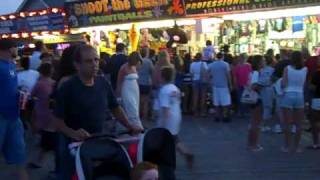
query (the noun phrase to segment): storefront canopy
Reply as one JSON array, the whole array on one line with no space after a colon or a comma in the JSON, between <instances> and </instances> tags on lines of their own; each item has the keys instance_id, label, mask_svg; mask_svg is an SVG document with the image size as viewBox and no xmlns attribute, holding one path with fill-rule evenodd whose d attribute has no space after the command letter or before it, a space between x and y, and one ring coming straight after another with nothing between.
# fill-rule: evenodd
<instances>
[{"instance_id":1,"label":"storefront canopy","mask_svg":"<svg viewBox=\"0 0 320 180\"><path fill-rule=\"evenodd\" d=\"M140 21L152 20L165 19L169 19L184 16L185 14L183 0L119 0L95 0L91 1L83 1L69 2L65 3L65 7L69 17L69 25L74 28L101 25L108 25L118 23L122 23Z\"/></svg>"},{"instance_id":2,"label":"storefront canopy","mask_svg":"<svg viewBox=\"0 0 320 180\"><path fill-rule=\"evenodd\" d=\"M43 34L59 34L64 33L69 31L68 26L65 19L66 14L63 9L51 8L52 9L47 9L36 11L25 12L21 12L13 14L4 15L0 16L0 38L27 38L31 36L35 36Z\"/></svg>"},{"instance_id":3,"label":"storefront canopy","mask_svg":"<svg viewBox=\"0 0 320 180\"><path fill-rule=\"evenodd\" d=\"M191 15L215 14L238 13L238 12L251 11L277 9L282 9L288 7L299 7L315 5L320 4L320 0L184 0L185 4L186 14Z\"/></svg>"}]
</instances>

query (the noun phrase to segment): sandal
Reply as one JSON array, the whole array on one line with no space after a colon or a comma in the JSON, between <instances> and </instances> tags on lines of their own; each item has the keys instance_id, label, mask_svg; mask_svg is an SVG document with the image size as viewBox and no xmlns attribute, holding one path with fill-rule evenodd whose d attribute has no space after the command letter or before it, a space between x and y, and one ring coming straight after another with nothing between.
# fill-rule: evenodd
<instances>
[{"instance_id":1,"label":"sandal","mask_svg":"<svg viewBox=\"0 0 320 180\"><path fill-rule=\"evenodd\" d=\"M311 146L307 146L306 149L313 150L320 150L320 145L309 145Z\"/></svg>"},{"instance_id":2,"label":"sandal","mask_svg":"<svg viewBox=\"0 0 320 180\"><path fill-rule=\"evenodd\" d=\"M282 148L281 146L281 151L284 153L289 153L289 149L288 148L283 146Z\"/></svg>"},{"instance_id":3,"label":"sandal","mask_svg":"<svg viewBox=\"0 0 320 180\"><path fill-rule=\"evenodd\" d=\"M186 155L185 155L187 163L188 168L191 169L193 168L194 160L194 155L192 154L188 154Z\"/></svg>"}]
</instances>

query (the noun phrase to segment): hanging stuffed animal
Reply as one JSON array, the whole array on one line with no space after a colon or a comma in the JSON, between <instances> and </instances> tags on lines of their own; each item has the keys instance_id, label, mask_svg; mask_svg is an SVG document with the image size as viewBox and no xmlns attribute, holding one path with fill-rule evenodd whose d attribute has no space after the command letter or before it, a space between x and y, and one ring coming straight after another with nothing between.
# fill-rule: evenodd
<instances>
[{"instance_id":1,"label":"hanging stuffed animal","mask_svg":"<svg viewBox=\"0 0 320 180\"><path fill-rule=\"evenodd\" d=\"M138 46L140 33L139 32L137 29L135 24L132 24L132 26L130 30L129 31L129 41L131 46L131 50L132 52L137 50Z\"/></svg>"},{"instance_id":2,"label":"hanging stuffed animal","mask_svg":"<svg viewBox=\"0 0 320 180\"><path fill-rule=\"evenodd\" d=\"M148 29L145 29L141 30L141 32L142 36L140 46L143 47L149 47L150 45L149 41L150 39L149 34L149 30Z\"/></svg>"},{"instance_id":3,"label":"hanging stuffed animal","mask_svg":"<svg viewBox=\"0 0 320 180\"><path fill-rule=\"evenodd\" d=\"M188 43L188 39L186 34L183 30L179 28L177 24L175 22L175 26L174 27L169 29L166 31L170 39L169 40L167 44L167 47L170 48L173 44L174 43L184 44Z\"/></svg>"}]
</instances>

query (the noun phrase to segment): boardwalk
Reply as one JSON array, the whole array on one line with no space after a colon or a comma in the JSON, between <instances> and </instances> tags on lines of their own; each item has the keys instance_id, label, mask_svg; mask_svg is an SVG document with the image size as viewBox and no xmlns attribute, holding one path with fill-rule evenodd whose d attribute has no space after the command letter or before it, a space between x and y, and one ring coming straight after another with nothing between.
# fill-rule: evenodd
<instances>
[{"instance_id":1,"label":"boardwalk","mask_svg":"<svg viewBox=\"0 0 320 180\"><path fill-rule=\"evenodd\" d=\"M246 151L246 140L247 120L243 119L235 119L231 124L217 123L208 118L204 119L194 119L187 116L184 120L180 138L194 151L196 156L194 169L190 172L186 167L183 159L178 153L177 170L177 176L179 180L257 180L320 180L320 151L306 151L300 154L285 154L280 151L281 143L283 139L282 135L270 133L263 133L261 137L261 144L266 149L258 153L254 153ZM31 175L31 180L41 180L48 179L47 174L51 165L49 162L47 168L29 171ZM302 139L304 147L311 143L309 134L305 133ZM3 173L4 166L0 164L0 179L9 179L8 174Z\"/></svg>"}]
</instances>

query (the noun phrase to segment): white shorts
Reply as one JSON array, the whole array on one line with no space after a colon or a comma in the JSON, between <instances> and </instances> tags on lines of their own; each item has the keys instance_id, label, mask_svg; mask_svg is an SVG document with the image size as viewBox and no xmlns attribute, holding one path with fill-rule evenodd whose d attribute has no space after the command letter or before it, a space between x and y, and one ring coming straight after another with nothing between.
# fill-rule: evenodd
<instances>
[{"instance_id":1,"label":"white shorts","mask_svg":"<svg viewBox=\"0 0 320 180\"><path fill-rule=\"evenodd\" d=\"M231 97L230 93L229 88L218 88L214 87L212 89L213 93L212 93L213 95L212 100L213 98L213 104L216 106L227 106L231 105Z\"/></svg>"}]
</instances>

